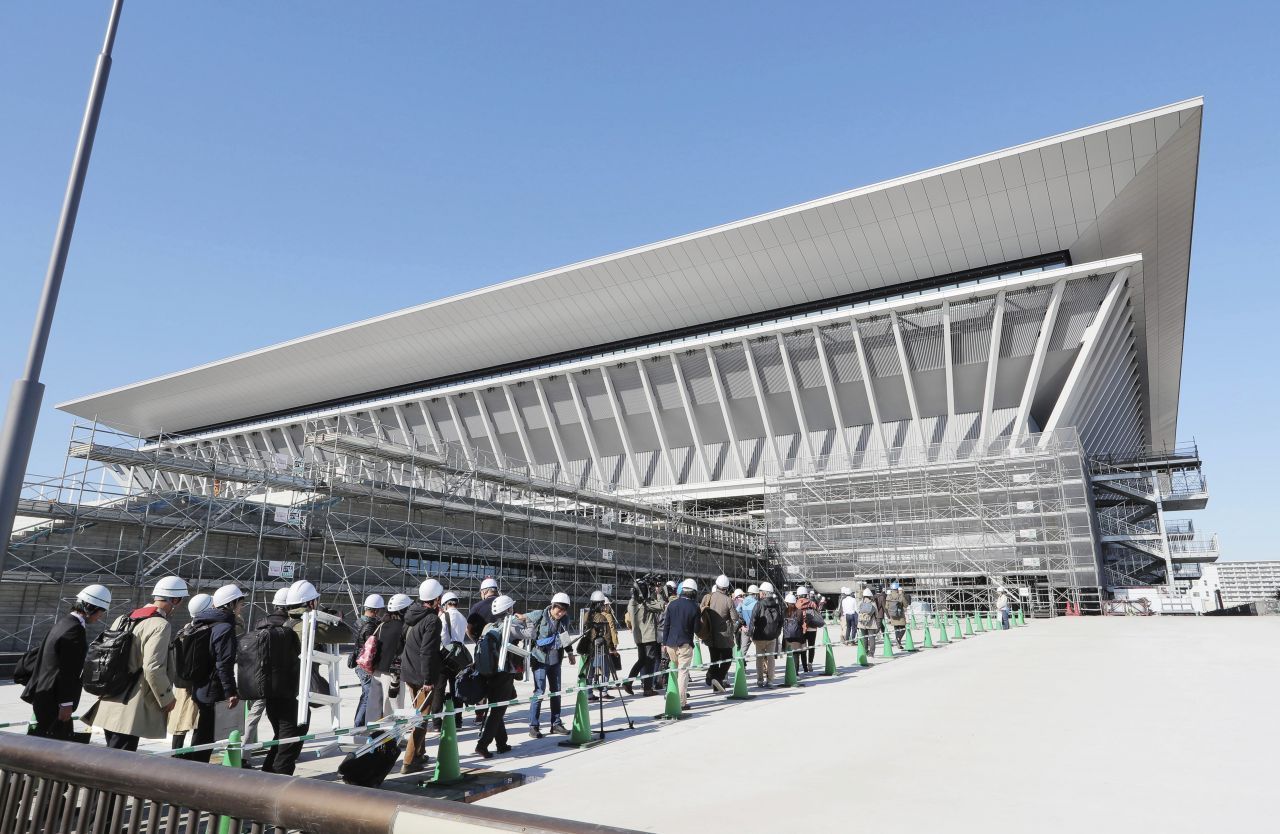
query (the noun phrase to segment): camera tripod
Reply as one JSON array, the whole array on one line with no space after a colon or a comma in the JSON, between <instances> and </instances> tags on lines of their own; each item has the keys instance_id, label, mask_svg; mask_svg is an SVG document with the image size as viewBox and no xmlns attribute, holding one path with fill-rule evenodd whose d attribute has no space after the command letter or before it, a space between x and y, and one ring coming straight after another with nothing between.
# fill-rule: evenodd
<instances>
[{"instance_id":1,"label":"camera tripod","mask_svg":"<svg viewBox=\"0 0 1280 834\"><path fill-rule=\"evenodd\" d=\"M599 693L598 727L597 734L601 740L605 737L604 720L604 701L609 698L608 689L615 689L621 702L628 729L634 729L634 724L627 706L625 693L618 681L617 673L613 666L610 654L606 649L606 642L603 637L596 637L591 648L591 657L585 668L584 684L592 688L592 693Z\"/></svg>"}]
</instances>

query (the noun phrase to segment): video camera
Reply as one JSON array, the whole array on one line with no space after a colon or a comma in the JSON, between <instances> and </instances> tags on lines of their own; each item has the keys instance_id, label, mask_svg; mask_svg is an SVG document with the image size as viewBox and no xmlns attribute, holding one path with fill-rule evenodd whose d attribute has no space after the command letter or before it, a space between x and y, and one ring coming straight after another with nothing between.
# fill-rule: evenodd
<instances>
[{"instance_id":1,"label":"video camera","mask_svg":"<svg viewBox=\"0 0 1280 834\"><path fill-rule=\"evenodd\" d=\"M634 599L641 601L648 599L653 596L655 592L663 587L664 581L662 577L656 573L650 572L636 578L633 582L632 594Z\"/></svg>"}]
</instances>

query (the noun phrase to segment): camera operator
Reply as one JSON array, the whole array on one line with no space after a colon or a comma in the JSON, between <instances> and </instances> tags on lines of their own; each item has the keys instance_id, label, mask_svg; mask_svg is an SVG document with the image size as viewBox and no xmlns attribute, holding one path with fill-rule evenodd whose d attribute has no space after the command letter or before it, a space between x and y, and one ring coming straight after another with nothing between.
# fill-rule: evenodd
<instances>
[{"instance_id":1,"label":"camera operator","mask_svg":"<svg viewBox=\"0 0 1280 834\"><path fill-rule=\"evenodd\" d=\"M616 676L612 674L620 668L616 621L604 593L598 590L591 593L589 608L583 611L579 654L586 658L587 684L595 684ZM608 700L613 699L604 688L592 691L590 698Z\"/></svg>"},{"instance_id":2,"label":"camera operator","mask_svg":"<svg viewBox=\"0 0 1280 834\"><path fill-rule=\"evenodd\" d=\"M662 596L662 585L649 574L634 581L632 591L632 597L628 605L627 617L638 652L638 659L627 674L629 678L639 675L651 675L656 672L660 651L660 620L665 608L665 601ZM654 677L643 677L643 696L653 696L657 690ZM632 681L628 681L622 685L628 694L634 694Z\"/></svg>"}]
</instances>

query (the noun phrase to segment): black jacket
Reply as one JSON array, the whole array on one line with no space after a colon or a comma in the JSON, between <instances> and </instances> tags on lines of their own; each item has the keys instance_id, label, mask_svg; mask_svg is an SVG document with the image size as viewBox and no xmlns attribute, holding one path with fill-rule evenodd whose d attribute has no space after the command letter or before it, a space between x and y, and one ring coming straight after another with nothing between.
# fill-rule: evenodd
<instances>
[{"instance_id":1,"label":"black jacket","mask_svg":"<svg viewBox=\"0 0 1280 834\"><path fill-rule=\"evenodd\" d=\"M691 597L681 596L671 602L667 607L662 630L662 645L669 647L676 647L693 644L698 624L701 618L701 611L698 604Z\"/></svg>"},{"instance_id":2,"label":"black jacket","mask_svg":"<svg viewBox=\"0 0 1280 834\"><path fill-rule=\"evenodd\" d=\"M406 612L404 622L407 629L401 663L401 676L404 683L415 688L437 684L443 670L441 654L441 640L442 624L437 612L424 606L419 602L415 602Z\"/></svg>"},{"instance_id":3,"label":"black jacket","mask_svg":"<svg viewBox=\"0 0 1280 834\"><path fill-rule=\"evenodd\" d=\"M752 611L752 620L749 627L753 640L775 640L781 633L784 614L780 604L776 596L770 595L758 601Z\"/></svg>"},{"instance_id":4,"label":"black jacket","mask_svg":"<svg viewBox=\"0 0 1280 834\"><path fill-rule=\"evenodd\" d=\"M74 707L78 706L81 693L81 681L88 644L85 627L75 615L68 614L54 624L42 644L34 673L19 697L30 704L37 700L50 700L59 705L69 703Z\"/></svg>"},{"instance_id":5,"label":"black jacket","mask_svg":"<svg viewBox=\"0 0 1280 834\"><path fill-rule=\"evenodd\" d=\"M361 615L357 621L357 625L354 644L348 660L348 668L356 668L356 662L368 638L373 635L379 624L379 619Z\"/></svg>"},{"instance_id":6,"label":"black jacket","mask_svg":"<svg viewBox=\"0 0 1280 834\"><path fill-rule=\"evenodd\" d=\"M291 697L285 693L292 693L292 697L297 697L301 663L301 641L291 626L292 621L284 611L278 609L262 619L255 630L272 629L270 644L271 667L265 670L268 690L274 698Z\"/></svg>"},{"instance_id":7,"label":"black jacket","mask_svg":"<svg viewBox=\"0 0 1280 834\"><path fill-rule=\"evenodd\" d=\"M399 614L389 614L378 626L376 630L378 648L374 668L375 674L390 674L395 664L399 661L404 649L405 621Z\"/></svg>"},{"instance_id":8,"label":"black jacket","mask_svg":"<svg viewBox=\"0 0 1280 834\"><path fill-rule=\"evenodd\" d=\"M468 636L474 641L478 643L485 626L499 620L492 612L492 604L496 596L488 599L482 599L473 604L469 610L467 618Z\"/></svg>"},{"instance_id":9,"label":"black jacket","mask_svg":"<svg viewBox=\"0 0 1280 834\"><path fill-rule=\"evenodd\" d=\"M192 693L197 702L208 706L238 695L235 672L238 649L238 639L236 633L236 622L234 614L215 608L208 608L196 616L195 623L212 623L209 635L212 664L208 681L193 681Z\"/></svg>"}]
</instances>

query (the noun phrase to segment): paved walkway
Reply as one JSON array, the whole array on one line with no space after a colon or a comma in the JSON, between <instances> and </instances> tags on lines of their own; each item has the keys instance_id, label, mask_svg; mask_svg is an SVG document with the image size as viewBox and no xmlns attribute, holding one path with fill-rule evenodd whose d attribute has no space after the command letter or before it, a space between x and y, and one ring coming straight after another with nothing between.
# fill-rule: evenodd
<instances>
[{"instance_id":1,"label":"paved walkway","mask_svg":"<svg viewBox=\"0 0 1280 834\"><path fill-rule=\"evenodd\" d=\"M853 650L837 646L840 677L807 676L803 689L767 691L749 702L730 702L710 693L695 674L694 709L677 725L655 722L662 698L627 699L635 729L627 730L620 702L605 707L608 742L582 752L556 746L562 736L531 740L525 734L525 707L507 713L514 753L485 762L471 755L477 732L468 718L459 734L463 767L521 771L532 781L482 804L660 832L768 831L902 827L951 832L1141 830L1162 831L1268 830L1280 735L1280 618L1063 618L971 639L856 669ZM28 712L12 686L0 686L0 721L21 720ZM333 779L336 757L301 762L298 774ZM349 723L356 692L348 689L344 716ZM313 725L328 724L323 711Z\"/></svg>"}]
</instances>

